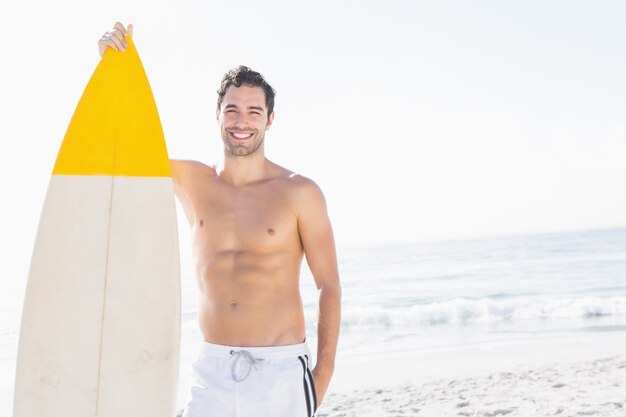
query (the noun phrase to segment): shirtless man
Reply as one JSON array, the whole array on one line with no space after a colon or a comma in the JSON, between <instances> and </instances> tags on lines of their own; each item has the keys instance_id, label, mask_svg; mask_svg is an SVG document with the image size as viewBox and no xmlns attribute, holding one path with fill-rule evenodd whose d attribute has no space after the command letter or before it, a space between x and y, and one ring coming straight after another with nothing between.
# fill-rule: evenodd
<instances>
[{"instance_id":1,"label":"shirtless man","mask_svg":"<svg viewBox=\"0 0 626 417\"><path fill-rule=\"evenodd\" d=\"M264 137L274 119L274 91L258 73L241 66L231 70L224 76L218 94L216 117L224 146L223 165L212 167L196 161L170 160L176 193L191 227L199 296L199 323L203 336L202 353L194 365L194 379L184 417L268 416L283 417L312 416L324 397L333 372L340 324L341 293L333 235L322 192L313 181L269 161L264 154ZM299 270L305 255L319 292L317 363L311 372L309 352L305 342L305 323L299 287ZM101 56L109 48L124 51L127 44L125 37L132 36L132 26L125 27L119 22L98 41Z\"/></svg>"}]
</instances>

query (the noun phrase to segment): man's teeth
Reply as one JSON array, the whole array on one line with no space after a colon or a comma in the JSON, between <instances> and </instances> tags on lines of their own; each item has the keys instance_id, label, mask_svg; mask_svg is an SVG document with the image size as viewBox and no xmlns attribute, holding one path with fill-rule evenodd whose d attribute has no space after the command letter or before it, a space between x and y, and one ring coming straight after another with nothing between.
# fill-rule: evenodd
<instances>
[{"instance_id":1,"label":"man's teeth","mask_svg":"<svg viewBox=\"0 0 626 417\"><path fill-rule=\"evenodd\" d=\"M233 134L236 138L243 139L250 137L253 134L249 133L244 134L240 133L233 133Z\"/></svg>"}]
</instances>

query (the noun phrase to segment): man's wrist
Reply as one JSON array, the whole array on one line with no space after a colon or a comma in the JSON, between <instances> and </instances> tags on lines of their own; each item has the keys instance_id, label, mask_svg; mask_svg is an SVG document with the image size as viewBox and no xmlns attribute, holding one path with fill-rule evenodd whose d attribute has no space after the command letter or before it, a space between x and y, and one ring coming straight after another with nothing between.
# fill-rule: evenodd
<instances>
[{"instance_id":1,"label":"man's wrist","mask_svg":"<svg viewBox=\"0 0 626 417\"><path fill-rule=\"evenodd\" d=\"M315 372L318 374L325 376L331 376L334 372L334 362L318 361L316 364L315 368Z\"/></svg>"}]
</instances>

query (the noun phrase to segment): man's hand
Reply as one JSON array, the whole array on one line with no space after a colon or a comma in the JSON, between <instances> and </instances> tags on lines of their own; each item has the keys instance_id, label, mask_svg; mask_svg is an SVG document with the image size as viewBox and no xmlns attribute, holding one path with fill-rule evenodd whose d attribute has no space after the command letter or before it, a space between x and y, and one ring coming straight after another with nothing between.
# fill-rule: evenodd
<instances>
[{"instance_id":1,"label":"man's hand","mask_svg":"<svg viewBox=\"0 0 626 417\"><path fill-rule=\"evenodd\" d=\"M330 382L333 373L333 369L326 369L321 366L316 366L312 371L313 376L313 380L315 385L317 404L318 409L324 398Z\"/></svg>"},{"instance_id":2,"label":"man's hand","mask_svg":"<svg viewBox=\"0 0 626 417\"><path fill-rule=\"evenodd\" d=\"M102 57L107 48L111 48L115 50L120 50L124 52L127 46L127 42L124 37L129 36L132 38L133 34L133 27L130 23L126 29L123 24L117 21L114 26L113 30L106 32L101 38L98 42L100 56Z\"/></svg>"}]
</instances>

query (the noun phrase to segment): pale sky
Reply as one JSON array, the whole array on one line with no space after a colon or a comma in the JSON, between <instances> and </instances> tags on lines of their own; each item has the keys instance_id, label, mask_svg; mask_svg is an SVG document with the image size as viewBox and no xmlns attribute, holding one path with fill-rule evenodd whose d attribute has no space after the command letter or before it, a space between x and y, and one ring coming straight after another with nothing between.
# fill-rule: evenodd
<instances>
[{"instance_id":1,"label":"pale sky","mask_svg":"<svg viewBox=\"0 0 626 417\"><path fill-rule=\"evenodd\" d=\"M626 4L620 1L473 1L424 2L404 1L332 1L298 2L276 1L111 1L104 3L64 0L2 2L4 37L0 74L2 123L0 127L5 147L2 175L2 247L14 271L22 278L27 270L41 207L58 148L82 91L98 61L96 40L118 20L135 25L135 41L153 88L171 157L218 162L222 151L214 113L217 86L224 72L241 63L262 72L277 91L275 124L266 139L267 154L274 161L315 180L324 190L339 247L412 241L626 225L626 193L622 190L626 171Z\"/></svg>"}]
</instances>

